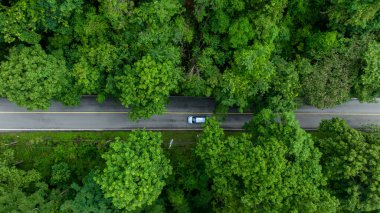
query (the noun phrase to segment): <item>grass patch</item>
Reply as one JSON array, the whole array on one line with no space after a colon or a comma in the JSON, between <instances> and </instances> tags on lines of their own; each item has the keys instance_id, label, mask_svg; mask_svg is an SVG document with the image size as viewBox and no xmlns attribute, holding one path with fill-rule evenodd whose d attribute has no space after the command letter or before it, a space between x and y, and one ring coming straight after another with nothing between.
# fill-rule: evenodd
<instances>
[{"instance_id":1,"label":"grass patch","mask_svg":"<svg viewBox=\"0 0 380 213\"><path fill-rule=\"evenodd\" d=\"M86 131L81 132L18 132L0 133L0 143L3 144L17 143L26 142L39 143L42 141L48 141L56 143L71 142L85 142L90 141L95 142L103 140L112 140L116 137L127 138L130 131L106 131L100 132ZM179 146L185 146L190 144L194 144L197 140L198 136L203 131L161 131L164 144L169 144L173 138L173 142ZM226 135L238 135L243 132L237 131L225 131Z\"/></svg>"},{"instance_id":2,"label":"grass patch","mask_svg":"<svg viewBox=\"0 0 380 213\"><path fill-rule=\"evenodd\" d=\"M96 132L85 131L81 132L20 132L0 133L0 149L12 148L15 152L15 157L20 163L19 167L27 170L37 167L45 167L34 163L39 162L43 162L47 164L51 164L62 159L71 159L74 164L76 163L74 159L86 159L85 155L91 155L91 157L94 161L102 152L107 150L108 144L116 137L127 138L130 131L112 131ZM168 149L170 145L170 141L173 140L171 148L190 149L194 149L198 136L203 131L160 131L162 134L163 142L162 146L164 149ZM226 135L237 135L242 133L238 131L233 131L229 132L226 132ZM54 156L60 156L59 159L52 157ZM91 161L84 164L91 165Z\"/></svg>"}]
</instances>

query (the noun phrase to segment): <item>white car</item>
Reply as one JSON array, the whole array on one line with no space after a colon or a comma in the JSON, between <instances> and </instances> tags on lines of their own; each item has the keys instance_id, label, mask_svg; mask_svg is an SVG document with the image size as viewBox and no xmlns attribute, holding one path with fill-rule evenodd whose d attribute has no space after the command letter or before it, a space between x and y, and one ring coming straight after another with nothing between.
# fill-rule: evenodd
<instances>
[{"instance_id":1,"label":"white car","mask_svg":"<svg viewBox=\"0 0 380 213\"><path fill-rule=\"evenodd\" d=\"M205 123L206 119L206 117L202 116L188 116L188 123L191 124L200 124Z\"/></svg>"}]
</instances>

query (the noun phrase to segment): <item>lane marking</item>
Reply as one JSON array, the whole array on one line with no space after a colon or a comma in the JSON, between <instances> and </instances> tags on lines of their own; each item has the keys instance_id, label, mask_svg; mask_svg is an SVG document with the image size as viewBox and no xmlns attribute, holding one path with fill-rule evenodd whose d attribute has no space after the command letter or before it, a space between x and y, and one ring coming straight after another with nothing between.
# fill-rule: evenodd
<instances>
[{"instance_id":1,"label":"lane marking","mask_svg":"<svg viewBox=\"0 0 380 213\"><path fill-rule=\"evenodd\" d=\"M18 112L8 111L6 112L0 112L0 114L127 114L130 112L67 112L63 111L51 112Z\"/></svg>"},{"instance_id":2,"label":"lane marking","mask_svg":"<svg viewBox=\"0 0 380 213\"><path fill-rule=\"evenodd\" d=\"M0 129L0 133L2 131L125 131L125 130L129 131L137 129L143 129L143 127L139 127L137 128L128 128L104 129L35 129L37 128L31 129L27 128L23 129ZM204 130L199 128L197 129L161 129L149 128L145 128L146 130L157 131L201 131ZM226 131L242 131L245 129L223 129Z\"/></svg>"},{"instance_id":3,"label":"lane marking","mask_svg":"<svg viewBox=\"0 0 380 213\"><path fill-rule=\"evenodd\" d=\"M23 112L10 111L6 112L0 112L0 114L128 114L131 112L107 112L103 111L85 112L80 112L76 111L70 112L61 111L53 112ZM215 114L212 112L165 112L162 114L179 114L183 115L194 114L206 115L210 115ZM226 113L229 115L253 115L253 113ZM216 113L219 114L221 113Z\"/></svg>"},{"instance_id":4,"label":"lane marking","mask_svg":"<svg viewBox=\"0 0 380 213\"><path fill-rule=\"evenodd\" d=\"M83 112L77 111L65 111L47 112L41 111L35 112L31 112L19 111L21 112L13 111L6 111L4 112L0 112L0 114L128 114L131 112L120 112L114 111L116 112L96 111L89 112L87 111ZM343 115L362 116L380 116L380 113L356 113L336 112L296 112L293 114L298 115ZM165 112L162 114L171 115L192 115L190 114L207 115L220 114L222 113L204 112ZM227 113L227 115L254 115L254 113L235 113L231 112L233 113Z\"/></svg>"},{"instance_id":5,"label":"lane marking","mask_svg":"<svg viewBox=\"0 0 380 213\"><path fill-rule=\"evenodd\" d=\"M294 114L299 115L339 115L337 116L341 115L358 116L380 116L380 113L352 113L336 112L297 112Z\"/></svg>"}]
</instances>

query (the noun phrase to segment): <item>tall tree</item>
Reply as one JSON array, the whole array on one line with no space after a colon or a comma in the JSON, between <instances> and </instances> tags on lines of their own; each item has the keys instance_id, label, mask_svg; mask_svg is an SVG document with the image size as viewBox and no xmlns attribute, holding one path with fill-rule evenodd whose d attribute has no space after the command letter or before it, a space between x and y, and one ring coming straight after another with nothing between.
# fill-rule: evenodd
<instances>
[{"instance_id":1,"label":"tall tree","mask_svg":"<svg viewBox=\"0 0 380 213\"><path fill-rule=\"evenodd\" d=\"M112 28L105 17L97 12L95 7L89 7L85 14L77 14L75 17L75 24L73 32L75 40L71 42L69 55L67 55L68 61L72 68L72 72L74 79L74 87L78 89L81 94L96 94L100 96L105 96L106 92L105 90L108 78L121 69L119 67L125 57L125 51L121 50L125 47L117 47L114 40L112 39L113 35L108 33Z\"/></svg>"},{"instance_id":2,"label":"tall tree","mask_svg":"<svg viewBox=\"0 0 380 213\"><path fill-rule=\"evenodd\" d=\"M337 197L340 201L340 207L341 211L350 211L354 212L371 211L380 211L380 178L379 174L380 168L380 137L375 137L369 133L363 133L350 127L346 121L335 117L334 119L322 121L318 130L319 139L317 145L322 153L321 161L324 174L328 179L328 187L331 193Z\"/></svg>"},{"instance_id":3,"label":"tall tree","mask_svg":"<svg viewBox=\"0 0 380 213\"><path fill-rule=\"evenodd\" d=\"M42 181L39 173L34 170L25 171L19 169L14 166L15 162L14 157L14 150L8 149L0 153L0 212L30 212L34 211L49 212L54 212L57 207L57 203L48 199L48 185Z\"/></svg>"},{"instance_id":4,"label":"tall tree","mask_svg":"<svg viewBox=\"0 0 380 213\"><path fill-rule=\"evenodd\" d=\"M307 102L308 103L319 108L326 108L333 107L346 101L350 99L351 95L352 80L356 77L354 70L350 69L350 62L340 52L335 51L328 55L323 56L316 64L311 66L311 72L303 76L302 80L303 90L303 94Z\"/></svg>"},{"instance_id":5,"label":"tall tree","mask_svg":"<svg viewBox=\"0 0 380 213\"><path fill-rule=\"evenodd\" d=\"M290 110L294 110L297 108L297 104L296 100L299 95L301 91L300 72L305 70L302 60L293 62L288 62L284 59L278 56L274 56L272 60L275 68L275 73L270 84L270 88L267 93L260 97L256 97L254 103L254 109L259 110L262 108L267 108L272 110L275 112L286 112Z\"/></svg>"},{"instance_id":6,"label":"tall tree","mask_svg":"<svg viewBox=\"0 0 380 213\"><path fill-rule=\"evenodd\" d=\"M162 63L157 63L154 58L148 55L135 63L132 67L127 65L124 70L124 75L116 77L117 83L117 87L120 91L120 100L125 107L132 107L131 118L135 119L140 118L148 118L155 114L160 114L164 112L168 97L170 95L170 91L174 90L180 77L180 70L176 68L174 64L169 60Z\"/></svg>"},{"instance_id":7,"label":"tall tree","mask_svg":"<svg viewBox=\"0 0 380 213\"><path fill-rule=\"evenodd\" d=\"M322 211L326 212L334 211L337 205L335 198L331 197L322 187L325 182L319 163L320 153L314 146L310 135L300 128L293 115L289 113L285 113L279 118L269 110L263 110L247 126L249 133L244 133L239 136L225 136L217 121L213 119L208 119L195 151L206 164L206 171L213 181L213 189L216 194L215 206L225 211L252 211L256 212L269 211L300 211L313 212Z\"/></svg>"},{"instance_id":8,"label":"tall tree","mask_svg":"<svg viewBox=\"0 0 380 213\"><path fill-rule=\"evenodd\" d=\"M192 33L188 28L187 24L182 16L183 8L181 4L175 0L163 0L161 1L143 2L131 10L127 20L126 30L123 30L116 38L120 45L127 48L125 52L125 64L129 64L122 69L116 72L107 79L107 91L118 97L124 106L132 108L132 118L146 118L163 112L170 93L178 90L178 84L182 74L181 63L181 46L192 39Z\"/></svg>"},{"instance_id":9,"label":"tall tree","mask_svg":"<svg viewBox=\"0 0 380 213\"><path fill-rule=\"evenodd\" d=\"M31 44L37 44L41 40L41 36L38 32L38 23L44 14L40 11L35 11L33 7L30 6L30 1L26 0L16 1L14 5L6 6L0 5L0 31L1 35L8 44L17 40Z\"/></svg>"},{"instance_id":10,"label":"tall tree","mask_svg":"<svg viewBox=\"0 0 380 213\"><path fill-rule=\"evenodd\" d=\"M355 33L362 33L364 32L380 30L380 2L375 0L349 1L345 1L333 0L330 7L327 11L331 27L341 30L342 32Z\"/></svg>"},{"instance_id":11,"label":"tall tree","mask_svg":"<svg viewBox=\"0 0 380 213\"><path fill-rule=\"evenodd\" d=\"M104 193L105 198L112 198L112 202L116 208L132 211L152 204L160 194L165 184L165 180L171 172L173 168L169 165L169 161L165 156L160 146L162 142L160 133L149 132L144 130L135 130L130 133L125 141L118 138L110 145L110 150L101 156L106 160L106 167L94 177L95 182L99 184Z\"/></svg>"},{"instance_id":12,"label":"tall tree","mask_svg":"<svg viewBox=\"0 0 380 213\"><path fill-rule=\"evenodd\" d=\"M52 98L59 97L64 92L63 90L67 83L67 69L65 63L62 59L46 53L39 44L29 47L21 45L11 49L8 59L0 64L0 95L21 106L26 107L30 110L41 109L46 109L50 106Z\"/></svg>"},{"instance_id":13,"label":"tall tree","mask_svg":"<svg viewBox=\"0 0 380 213\"><path fill-rule=\"evenodd\" d=\"M99 0L100 6L100 10L109 21L114 29L121 29L126 28L128 15L130 15L131 14L134 7L135 3L134 1L130 1L110 0Z\"/></svg>"},{"instance_id":14,"label":"tall tree","mask_svg":"<svg viewBox=\"0 0 380 213\"><path fill-rule=\"evenodd\" d=\"M11 4L6 6L0 4L0 33L6 42L10 43L18 41L24 42L30 44L36 44L43 40L43 35L46 31L67 34L71 31L70 27L71 17L76 13L80 13L82 9L83 0L54 0L42 2L38 0L21 0L17 1L7 1Z\"/></svg>"},{"instance_id":15,"label":"tall tree","mask_svg":"<svg viewBox=\"0 0 380 213\"><path fill-rule=\"evenodd\" d=\"M268 91L270 83L275 73L274 65L271 60L275 45L277 39L280 31L280 24L287 1L283 0L277 0L270 3L263 2L239 1L231 1L229 0L217 3L211 0L196 0L194 3L194 9L193 13L197 21L196 25L199 30L197 37L200 39L194 39L193 57L189 64L189 71L186 77L188 79L183 86L184 94L213 96L224 107L228 107L237 106L241 111L250 106L257 96L262 95ZM192 86L195 83L201 86L202 92L197 88Z\"/></svg>"},{"instance_id":16,"label":"tall tree","mask_svg":"<svg viewBox=\"0 0 380 213\"><path fill-rule=\"evenodd\" d=\"M211 179L208 176L205 172L204 164L202 160L197 156L193 150L185 149L182 147L172 147L168 152L173 168L173 175L169 176L167 183L162 195L160 197L167 200L167 210L173 209L178 212L211 212L212 208L211 201L213 197L213 193L209 189Z\"/></svg>"},{"instance_id":17,"label":"tall tree","mask_svg":"<svg viewBox=\"0 0 380 213\"><path fill-rule=\"evenodd\" d=\"M74 213L89 212L109 213L114 212L118 212L113 205L111 199L104 198L104 195L98 184L95 183L93 179L94 175L91 172L88 177L86 177L83 183L83 187L73 182L72 187L76 192L75 196L73 200L67 200L61 205L60 210L65 212L69 211Z\"/></svg>"},{"instance_id":18,"label":"tall tree","mask_svg":"<svg viewBox=\"0 0 380 213\"><path fill-rule=\"evenodd\" d=\"M359 99L363 101L373 101L380 93L380 86L378 83L380 80L380 42L370 41L368 43L368 47L365 53L363 58L364 60L364 64L362 69L362 73L357 81L358 81L358 87L356 88Z\"/></svg>"}]
</instances>

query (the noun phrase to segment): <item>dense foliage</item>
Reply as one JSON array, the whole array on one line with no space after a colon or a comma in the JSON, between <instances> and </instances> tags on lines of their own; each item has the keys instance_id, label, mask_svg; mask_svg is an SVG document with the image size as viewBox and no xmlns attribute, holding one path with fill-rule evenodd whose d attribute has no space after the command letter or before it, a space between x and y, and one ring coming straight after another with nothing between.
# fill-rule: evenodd
<instances>
[{"instance_id":1,"label":"dense foliage","mask_svg":"<svg viewBox=\"0 0 380 213\"><path fill-rule=\"evenodd\" d=\"M93 175L89 173L89 175L84 181L82 186L76 183L72 184L71 188L75 190L75 198L66 200L61 206L60 210L64 212L72 212L76 213L87 212L100 212L104 213L119 212L113 205L111 199L104 198L103 192L98 184L97 185L93 179Z\"/></svg>"},{"instance_id":2,"label":"dense foliage","mask_svg":"<svg viewBox=\"0 0 380 213\"><path fill-rule=\"evenodd\" d=\"M293 115L289 113L278 115L269 110L264 110L246 126L247 131L243 133L224 132L214 118L207 120L204 130L199 136L196 132L182 142L180 138L185 138L182 132L176 136L163 132L165 145L159 133L142 130L131 132L74 133L18 133L7 136L0 135L0 212L26 212L31 211L54 212L239 212L301 211L306 212L375 212L380 210L379 200L380 192L378 172L379 168L380 131L378 127L371 128L364 132L351 129L343 120L337 119L322 122L318 131L313 133L313 137L300 128ZM168 149L170 138L174 138L174 145Z\"/></svg>"},{"instance_id":3,"label":"dense foliage","mask_svg":"<svg viewBox=\"0 0 380 213\"><path fill-rule=\"evenodd\" d=\"M207 173L213 180L213 188L216 198L216 206L226 212L236 211L241 212L267 212L271 211L286 212L296 211L307 212L334 212L338 203L323 188L325 181L319 164L320 152L314 147L312 139L305 131L301 129L292 114L283 114L281 123L276 122L274 114L269 109L259 113L247 127L249 132L237 137L226 137L216 120L211 119L207 121L204 131L196 148L196 152L205 163Z\"/></svg>"},{"instance_id":4,"label":"dense foliage","mask_svg":"<svg viewBox=\"0 0 380 213\"><path fill-rule=\"evenodd\" d=\"M35 170L30 170L26 171L16 168L14 164L14 150L6 150L1 153L0 160L0 212L29 212L34 210L45 211L49 211L54 208L54 202L50 202L48 198L48 184L47 184L41 180L41 175Z\"/></svg>"},{"instance_id":5,"label":"dense foliage","mask_svg":"<svg viewBox=\"0 0 380 213\"><path fill-rule=\"evenodd\" d=\"M112 198L112 202L117 208L132 211L151 204L156 200L165 184L165 180L171 173L172 169L169 163L162 151L160 146L162 142L160 133L156 133L136 130L131 132L127 141L123 141L118 138L110 146L110 151L102 155L106 162L106 168L99 174L93 178L101 187L104 192L106 198Z\"/></svg>"},{"instance_id":6,"label":"dense foliage","mask_svg":"<svg viewBox=\"0 0 380 213\"><path fill-rule=\"evenodd\" d=\"M323 154L321 160L324 172L328 180L328 184L330 191L340 199L341 207L342 211L360 212L365 211L375 211L380 209L380 178L379 174L380 168L380 135L378 131L366 133L361 132L351 128L348 125L344 120L336 118L335 119L323 121L320 125L318 132L322 136L317 141L317 145Z\"/></svg>"},{"instance_id":7,"label":"dense foliage","mask_svg":"<svg viewBox=\"0 0 380 213\"><path fill-rule=\"evenodd\" d=\"M29 47L21 45L11 49L8 60L0 65L0 94L6 97L11 101L32 110L39 109L48 109L52 98L60 98L65 87L66 81L66 76L68 72L64 62L61 58L46 54L39 44Z\"/></svg>"},{"instance_id":8,"label":"dense foliage","mask_svg":"<svg viewBox=\"0 0 380 213\"><path fill-rule=\"evenodd\" d=\"M252 106L258 111L263 108L269 108L275 111L288 111L297 107L297 97L303 98L306 102L321 108L330 107L357 96L361 101L373 101L380 91L378 84L379 76L380 2L375 0L357 1L278 0L268 1L230 0L219 1L211 0L179 0L139 1L96 0L92 1L74 0L20 0L0 2L0 95L28 109L47 109L52 98L67 104L78 104L80 95L97 95L100 102L109 97L118 98L123 105L132 109L131 117L135 119L148 117L162 113L170 95L201 96L215 97L222 112L231 107L238 107L240 112Z\"/></svg>"},{"instance_id":9,"label":"dense foliage","mask_svg":"<svg viewBox=\"0 0 380 213\"><path fill-rule=\"evenodd\" d=\"M107 136L67 138L36 137L23 140L15 137L0 139L0 212L130 212L335 212L380 211L379 165L380 135L378 127L365 132L352 129L341 119L325 120L313 137L301 129L292 112L302 101L320 108L331 107L356 97L361 101L374 101L380 92L380 0L345 1L303 0L143 0L2 0L0 4L0 96L30 110L48 109L53 99L68 105L79 104L81 95L96 95L99 102L113 97L131 110L130 117L135 120L164 113L170 95L213 97L217 102L216 112L222 113L234 106L241 112L250 108L256 115L246 126L246 132L231 136L224 132L216 119L208 119L203 132L187 143L197 142L196 146L163 150L161 133L137 130L117 138L118 132Z\"/></svg>"}]
</instances>

